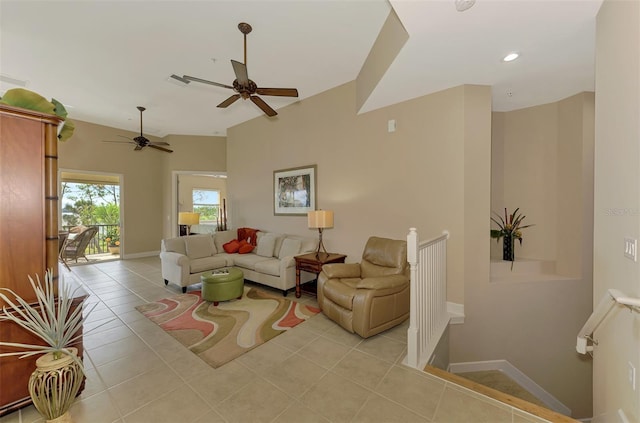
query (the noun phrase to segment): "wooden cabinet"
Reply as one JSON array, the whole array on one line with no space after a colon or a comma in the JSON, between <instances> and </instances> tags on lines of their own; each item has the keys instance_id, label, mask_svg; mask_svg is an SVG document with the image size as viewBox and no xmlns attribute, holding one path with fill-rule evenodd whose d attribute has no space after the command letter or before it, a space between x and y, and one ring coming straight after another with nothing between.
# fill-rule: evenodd
<instances>
[{"instance_id":1,"label":"wooden cabinet","mask_svg":"<svg viewBox=\"0 0 640 423\"><path fill-rule=\"evenodd\" d=\"M58 195L57 172L57 128L61 120L56 116L8 106L0 105L0 223L0 287L9 288L30 302L34 302L35 298L27 275L43 277L47 268L53 269L54 278L58 278ZM15 357L2 357L0 361L0 416L29 403L27 384L30 374L35 368L36 357L20 360ZM30 334L10 323L0 321L0 340L15 342L34 342ZM0 308L5 304L0 300Z\"/></svg>"}]
</instances>

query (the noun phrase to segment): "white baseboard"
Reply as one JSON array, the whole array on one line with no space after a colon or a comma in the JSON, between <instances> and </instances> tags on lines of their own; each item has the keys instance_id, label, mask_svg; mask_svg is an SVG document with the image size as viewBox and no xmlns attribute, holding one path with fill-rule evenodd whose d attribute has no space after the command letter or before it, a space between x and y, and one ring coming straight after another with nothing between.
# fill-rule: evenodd
<instances>
[{"instance_id":1,"label":"white baseboard","mask_svg":"<svg viewBox=\"0 0 640 423\"><path fill-rule=\"evenodd\" d=\"M495 360L474 362L458 363L451 363L449 366L449 372L454 373L461 373L478 371L497 370L501 371L515 381L525 389L542 401L549 409L571 417L571 410L563 404L556 398L530 378L506 360L501 360Z\"/></svg>"},{"instance_id":2,"label":"white baseboard","mask_svg":"<svg viewBox=\"0 0 640 423\"><path fill-rule=\"evenodd\" d=\"M460 304L451 302L447 302L447 311L450 317L449 324L463 324L465 319L464 308L464 304Z\"/></svg>"},{"instance_id":3,"label":"white baseboard","mask_svg":"<svg viewBox=\"0 0 640 423\"><path fill-rule=\"evenodd\" d=\"M160 252L161 251L150 251L148 252L136 253L130 254L126 254L122 256L120 256L124 259L130 259L143 258L148 257L159 256Z\"/></svg>"}]
</instances>

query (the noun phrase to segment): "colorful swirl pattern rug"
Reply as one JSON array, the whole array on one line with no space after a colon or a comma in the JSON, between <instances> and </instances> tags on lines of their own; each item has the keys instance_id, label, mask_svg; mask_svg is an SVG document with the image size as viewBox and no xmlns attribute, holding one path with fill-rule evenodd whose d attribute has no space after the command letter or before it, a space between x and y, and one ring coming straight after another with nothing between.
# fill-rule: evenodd
<instances>
[{"instance_id":1,"label":"colorful swirl pattern rug","mask_svg":"<svg viewBox=\"0 0 640 423\"><path fill-rule=\"evenodd\" d=\"M217 368L297 325L319 312L319 309L292 301L282 297L273 296L259 289L245 286L242 299L221 302L216 306L202 299L200 291L193 291L139 306L135 308L188 348L211 366Z\"/></svg>"}]
</instances>

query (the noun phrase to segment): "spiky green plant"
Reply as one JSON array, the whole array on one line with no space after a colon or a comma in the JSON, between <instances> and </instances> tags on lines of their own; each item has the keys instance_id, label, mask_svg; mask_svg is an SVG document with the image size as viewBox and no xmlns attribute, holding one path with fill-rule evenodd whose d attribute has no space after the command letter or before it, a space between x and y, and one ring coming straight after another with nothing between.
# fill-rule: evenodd
<instances>
[{"instance_id":1,"label":"spiky green plant","mask_svg":"<svg viewBox=\"0 0 640 423\"><path fill-rule=\"evenodd\" d=\"M31 276L27 276L37 299L36 303L30 304L9 288L0 288L0 299L7 303L0 312L0 321L10 321L20 326L43 341L45 345L19 343L0 341L0 345L20 350L0 353L0 356L18 356L22 358L40 354L52 353L55 359L59 359L65 354L73 357L76 362L83 368L81 360L68 349L81 340L83 334L76 335L81 330L85 319L95 307L97 302L83 316L83 308L79 306L72 310L72 306L80 286L73 289L68 284L61 282L58 287L58 296L55 292L53 275L50 269L45 273L45 280L42 284L37 274L35 282Z\"/></svg>"}]
</instances>

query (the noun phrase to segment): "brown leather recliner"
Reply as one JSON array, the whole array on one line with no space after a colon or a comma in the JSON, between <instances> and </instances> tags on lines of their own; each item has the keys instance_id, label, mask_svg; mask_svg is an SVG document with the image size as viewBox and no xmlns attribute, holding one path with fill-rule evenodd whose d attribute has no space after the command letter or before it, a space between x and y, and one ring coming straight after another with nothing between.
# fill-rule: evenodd
<instances>
[{"instance_id":1,"label":"brown leather recliner","mask_svg":"<svg viewBox=\"0 0 640 423\"><path fill-rule=\"evenodd\" d=\"M367 338L400 324L409 317L410 297L409 267L407 261L407 247L405 241L374 237L370 237L365 247L361 263L333 264L324 265L318 279L317 293L319 306L325 315L352 333L356 333L362 337Z\"/></svg>"}]
</instances>

